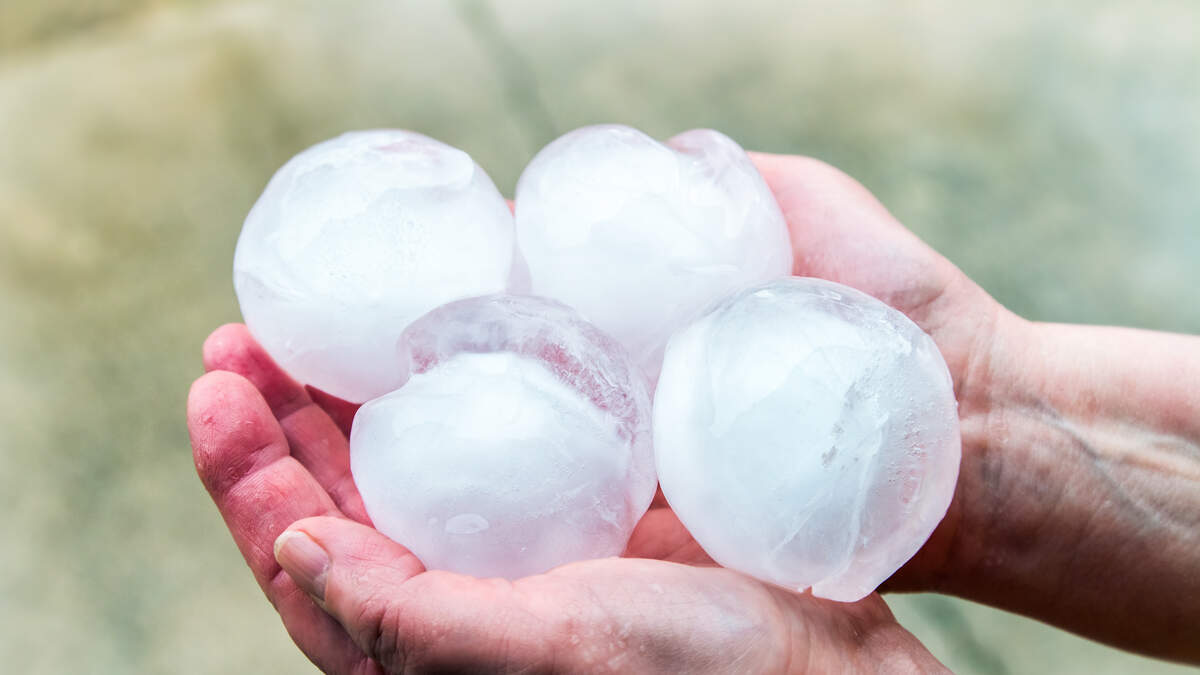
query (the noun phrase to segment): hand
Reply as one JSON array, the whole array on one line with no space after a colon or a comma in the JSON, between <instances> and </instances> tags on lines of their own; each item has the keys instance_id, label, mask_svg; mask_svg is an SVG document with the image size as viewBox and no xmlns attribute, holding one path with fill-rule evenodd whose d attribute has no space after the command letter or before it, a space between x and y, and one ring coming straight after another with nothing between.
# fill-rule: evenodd
<instances>
[{"instance_id":1,"label":"hand","mask_svg":"<svg viewBox=\"0 0 1200 675\"><path fill-rule=\"evenodd\" d=\"M798 273L851 284L905 312L934 338L950 366L960 407L964 452L958 488L946 518L921 551L884 586L891 589L947 592L1014 610L1123 647L1185 660L1200 660L1200 574L1200 400L1191 384L1200 380L1200 339L1135 331L1032 324L1010 314L947 261L906 230L859 184L827 165L804 157L753 156L789 220ZM320 665L336 672L399 666L590 667L611 658L613 667L709 670L806 663L816 670L877 665L882 657L935 668L932 658L892 620L876 595L849 607L768 588L733 573L703 566L708 561L660 499L639 525L627 553L631 558L579 563L510 584L421 571L415 560L371 529L349 476L345 435L354 407L306 391L285 377L239 327L225 327L206 344L206 367L243 374L210 373L194 385L189 415L198 468L252 567L301 648ZM281 541L303 547L311 540L332 561L328 573L305 575L302 549L278 551L291 574L334 615L323 614L276 564L269 545L294 520L320 514L329 518L297 523ZM759 626L772 640L745 640L736 626Z\"/></svg>"},{"instance_id":2,"label":"hand","mask_svg":"<svg viewBox=\"0 0 1200 675\"><path fill-rule=\"evenodd\" d=\"M511 671L538 670L648 672L843 672L855 670L938 670L941 666L894 619L877 594L855 604L839 604L781 590L719 567L651 559L666 556L686 558L698 551L662 503L646 515L631 546L629 557L580 562L513 582L425 570L412 554L372 528L350 475L346 431L354 406L306 390L284 374L239 324L219 328L204 345L206 373L191 388L188 416L197 469L251 568L297 645L323 670L342 674L449 669Z\"/></svg>"},{"instance_id":3,"label":"hand","mask_svg":"<svg viewBox=\"0 0 1200 675\"><path fill-rule=\"evenodd\" d=\"M791 232L797 274L826 278L858 288L903 311L935 339L950 368L958 400L964 453L956 494L945 519L921 551L884 586L890 590L920 590L950 593L1024 614L1111 644L1157 656L1200 663L1200 387L1200 338L1126 329L1030 323L1007 311L956 268L906 230L862 187L833 168L811 159L756 154L756 162L784 210Z\"/></svg>"}]
</instances>

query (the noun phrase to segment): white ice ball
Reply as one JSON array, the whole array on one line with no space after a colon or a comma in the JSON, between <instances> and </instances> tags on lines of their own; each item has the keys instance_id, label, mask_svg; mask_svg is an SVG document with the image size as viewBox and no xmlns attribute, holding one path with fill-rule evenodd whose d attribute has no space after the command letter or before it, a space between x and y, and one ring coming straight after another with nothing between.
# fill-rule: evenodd
<instances>
[{"instance_id":1,"label":"white ice ball","mask_svg":"<svg viewBox=\"0 0 1200 675\"><path fill-rule=\"evenodd\" d=\"M720 564L791 589L812 588L813 595L843 601L858 600L873 591L919 549L945 514L956 486L961 450L956 401L947 367L933 340L904 315L872 297L845 286L817 279L788 278L745 290L725 300L670 341L654 401L654 434L657 469L666 499L700 545Z\"/></svg>"},{"instance_id":2,"label":"white ice ball","mask_svg":"<svg viewBox=\"0 0 1200 675\"><path fill-rule=\"evenodd\" d=\"M376 130L348 133L300 152L276 173L246 219L235 254L234 281L242 313L251 332L278 363L298 380L350 401L361 402L394 389L402 379L394 348L402 330L415 318L447 301L506 290L511 273L514 224L508 207L487 174L464 152L417 133L399 130Z\"/></svg>"},{"instance_id":3,"label":"white ice ball","mask_svg":"<svg viewBox=\"0 0 1200 675\"><path fill-rule=\"evenodd\" d=\"M365 404L356 414L351 435L351 465L354 479L374 524L380 531L409 548L428 567L478 576L516 578L539 573L570 561L620 555L656 489L650 433L650 405L645 381L619 345L562 304L539 298L501 295L458 301L434 310L408 327L400 343L412 377L399 390Z\"/></svg>"},{"instance_id":4,"label":"white ice ball","mask_svg":"<svg viewBox=\"0 0 1200 675\"><path fill-rule=\"evenodd\" d=\"M785 221L769 188L742 148L729 138L713 130L690 130L662 144L637 130L621 125L600 125L576 129L546 146L526 167L518 183L515 202L518 248L528 268L530 292L564 301L623 344L651 379L657 376L667 338L713 302L741 288L791 273L792 257Z\"/></svg>"}]
</instances>

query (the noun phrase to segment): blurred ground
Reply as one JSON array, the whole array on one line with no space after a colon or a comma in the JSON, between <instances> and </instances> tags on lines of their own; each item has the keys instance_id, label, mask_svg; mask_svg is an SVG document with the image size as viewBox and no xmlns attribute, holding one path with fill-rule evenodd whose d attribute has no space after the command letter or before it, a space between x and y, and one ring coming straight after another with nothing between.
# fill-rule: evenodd
<instances>
[{"instance_id":1,"label":"blurred ground","mask_svg":"<svg viewBox=\"0 0 1200 675\"><path fill-rule=\"evenodd\" d=\"M231 255L242 218L274 169L298 150L344 130L389 125L422 131L471 152L508 193L526 159L554 135L586 123L619 120L661 137L698 125L719 128L752 149L813 154L858 176L906 223L1008 305L1029 318L1200 331L1200 5L1190 2L918 2L742 0L737 9L677 0L659 3L451 2L156 2L149 0L6 0L0 4L0 509L0 662L5 672L297 672L307 668L257 589L193 473L182 412L188 383L200 372L198 346L213 326L239 318L231 286ZM1105 648L1033 622L948 598L917 596L890 598L901 620L958 672L1165 673L1175 668Z\"/></svg>"}]
</instances>

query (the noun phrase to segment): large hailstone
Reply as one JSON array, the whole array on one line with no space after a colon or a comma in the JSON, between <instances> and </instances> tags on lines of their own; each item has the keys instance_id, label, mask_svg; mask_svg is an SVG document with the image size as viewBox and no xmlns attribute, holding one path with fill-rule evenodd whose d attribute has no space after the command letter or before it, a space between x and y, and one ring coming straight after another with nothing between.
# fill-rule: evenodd
<instances>
[{"instance_id":1,"label":"large hailstone","mask_svg":"<svg viewBox=\"0 0 1200 675\"><path fill-rule=\"evenodd\" d=\"M355 416L351 437L351 469L369 514L378 529L416 554L427 567L486 577L520 578L572 561L620 555L656 489L650 433L650 405L645 381L619 345L562 304L540 298L499 295L458 301L432 311L405 330L399 349L412 376L400 389L363 405Z\"/></svg>"},{"instance_id":2,"label":"large hailstone","mask_svg":"<svg viewBox=\"0 0 1200 675\"><path fill-rule=\"evenodd\" d=\"M248 329L283 368L301 381L348 400L360 403L398 387L403 373L395 353L396 340L409 322L447 301L506 290L510 275L513 245L513 222L506 204L487 174L464 152L414 132L395 130L351 132L307 149L289 161L275 175L245 220L235 256L233 281Z\"/></svg>"},{"instance_id":3,"label":"large hailstone","mask_svg":"<svg viewBox=\"0 0 1200 675\"><path fill-rule=\"evenodd\" d=\"M713 302L741 288L791 273L792 257L785 221L771 192L742 148L729 138L713 130L690 130L662 144L637 130L621 125L598 125L573 130L545 147L528 165L518 181L515 204L518 247L528 268L530 292L564 301L623 344L651 379L657 376L667 338Z\"/></svg>"},{"instance_id":4,"label":"large hailstone","mask_svg":"<svg viewBox=\"0 0 1200 675\"><path fill-rule=\"evenodd\" d=\"M961 457L956 403L948 369L934 342L901 313L854 289L818 279L790 278L745 290L723 301L670 341L654 401L654 442L659 479L668 502L699 544L719 563L791 589L811 588L815 596L853 602L870 593L918 550L945 514L954 491Z\"/></svg>"}]
</instances>

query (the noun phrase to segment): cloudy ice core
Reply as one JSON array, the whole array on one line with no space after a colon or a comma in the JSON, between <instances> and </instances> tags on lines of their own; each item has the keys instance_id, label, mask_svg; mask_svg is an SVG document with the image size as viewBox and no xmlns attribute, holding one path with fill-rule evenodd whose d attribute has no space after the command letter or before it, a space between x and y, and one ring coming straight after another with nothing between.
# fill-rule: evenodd
<instances>
[{"instance_id":1,"label":"cloudy ice core","mask_svg":"<svg viewBox=\"0 0 1200 675\"><path fill-rule=\"evenodd\" d=\"M649 505L656 488L650 432L650 405L646 382L620 345L560 303L533 297L494 295L449 303L414 322L400 340L401 360L412 377L398 390L363 405L355 417L351 437L352 475L376 528L408 548L428 567L484 577L520 578L573 561L621 554L635 525Z\"/></svg>"},{"instance_id":2,"label":"cloudy ice core","mask_svg":"<svg viewBox=\"0 0 1200 675\"><path fill-rule=\"evenodd\" d=\"M665 498L700 545L719 563L773 583L839 601L856 601L873 591L922 546L946 512L956 485L961 451L956 402L948 369L934 342L903 314L859 291L827 281L791 277L735 293L670 340L654 401L654 439L657 468Z\"/></svg>"},{"instance_id":3,"label":"cloudy ice core","mask_svg":"<svg viewBox=\"0 0 1200 675\"><path fill-rule=\"evenodd\" d=\"M286 163L274 176L247 217L235 253L234 282L242 312L250 331L284 369L301 381L347 400L361 402L395 389L403 377L394 346L407 323L446 301L505 290L511 276L514 224L506 204L487 174L464 152L424 136L400 129L351 132L307 149Z\"/></svg>"},{"instance_id":4,"label":"cloudy ice core","mask_svg":"<svg viewBox=\"0 0 1200 675\"><path fill-rule=\"evenodd\" d=\"M662 143L631 127L601 124L577 129L552 142L536 155L519 178L515 202L518 247L528 268L530 292L563 301L624 344L652 380L657 376L666 340L708 305L741 288L791 273L792 259L786 224L772 193L742 148L721 133L704 129L688 131Z\"/></svg>"}]
</instances>

